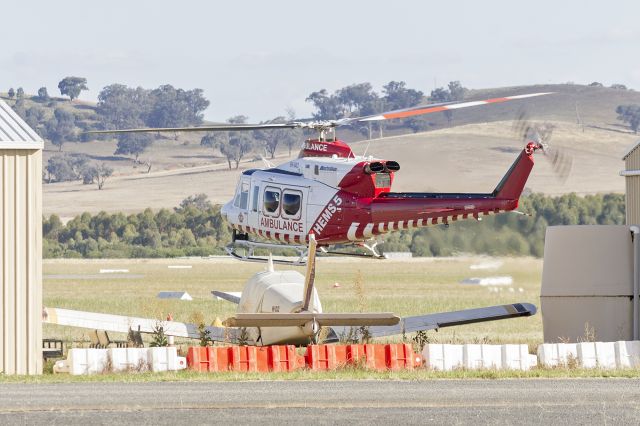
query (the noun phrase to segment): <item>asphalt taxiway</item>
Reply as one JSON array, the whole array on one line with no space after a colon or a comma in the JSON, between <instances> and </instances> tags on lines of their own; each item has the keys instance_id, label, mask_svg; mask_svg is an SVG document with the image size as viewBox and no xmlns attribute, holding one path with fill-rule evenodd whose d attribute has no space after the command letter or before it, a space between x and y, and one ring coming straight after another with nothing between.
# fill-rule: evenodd
<instances>
[{"instance_id":1,"label":"asphalt taxiway","mask_svg":"<svg viewBox=\"0 0 640 426\"><path fill-rule=\"evenodd\" d=\"M594 423L637 424L640 420L640 378L634 379L548 379L388 381L300 381L104 383L100 382L49 384L0 384L0 424L218 424L276 423L281 424L333 424L337 423L364 424L393 422L399 424L533 424L550 423L559 424Z\"/></svg>"}]
</instances>

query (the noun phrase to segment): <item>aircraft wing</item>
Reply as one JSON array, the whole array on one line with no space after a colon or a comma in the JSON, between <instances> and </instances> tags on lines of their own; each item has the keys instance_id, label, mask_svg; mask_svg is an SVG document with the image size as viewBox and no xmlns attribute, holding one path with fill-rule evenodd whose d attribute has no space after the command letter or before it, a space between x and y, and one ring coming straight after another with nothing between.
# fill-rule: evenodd
<instances>
[{"instance_id":1,"label":"aircraft wing","mask_svg":"<svg viewBox=\"0 0 640 426\"><path fill-rule=\"evenodd\" d=\"M162 326L166 335L171 336L199 339L200 335L197 324L184 323L175 321L161 321L153 319L106 314L46 307L43 313L43 322L53 324L125 333L130 329L144 333L153 333L158 325ZM209 331L209 336L213 341L234 343L238 342L238 329L210 326L205 329Z\"/></svg>"},{"instance_id":2,"label":"aircraft wing","mask_svg":"<svg viewBox=\"0 0 640 426\"><path fill-rule=\"evenodd\" d=\"M474 323L521 317L531 316L535 314L537 310L535 305L527 303L516 303L511 304L447 312L422 315L402 318L398 324L390 326L371 326L368 330L371 337L380 337L420 331ZM326 341L331 342L339 341L339 337L347 335L351 332L351 327L335 327L334 325Z\"/></svg>"},{"instance_id":3,"label":"aircraft wing","mask_svg":"<svg viewBox=\"0 0 640 426\"><path fill-rule=\"evenodd\" d=\"M239 304L240 302L241 297L237 295L232 293L228 293L220 291L212 290L211 294L219 298L230 302L235 304Z\"/></svg>"}]
</instances>

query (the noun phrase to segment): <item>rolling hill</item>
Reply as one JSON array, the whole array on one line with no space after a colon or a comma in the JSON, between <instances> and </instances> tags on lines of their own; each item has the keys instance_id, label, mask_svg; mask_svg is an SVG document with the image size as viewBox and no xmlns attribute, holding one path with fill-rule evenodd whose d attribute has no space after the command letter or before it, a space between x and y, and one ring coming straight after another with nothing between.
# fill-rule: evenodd
<instances>
[{"instance_id":1,"label":"rolling hill","mask_svg":"<svg viewBox=\"0 0 640 426\"><path fill-rule=\"evenodd\" d=\"M616 120L615 108L622 104L640 104L640 92L568 84L528 86L470 91L469 98L476 99L542 91L556 92L552 95L523 101L455 111L451 124L441 113L425 116L426 132L414 133L399 123L389 123L384 130L385 138L362 142L362 133L348 129L339 131L340 138L351 142L356 153L366 152L376 156L399 161L402 167L393 189L400 191L486 191L492 189L511 164L522 144L512 132L513 119L524 109L532 120L551 122L555 127L552 143L565 148L573 155L573 171L565 183L557 182L548 165L540 156L528 185L529 190L551 194L611 192L623 192L625 182L618 174L623 166L621 157L625 149L638 138ZM239 172L227 170L226 162L216 153L199 145L199 135L184 135L171 135L156 142L141 160L151 160L152 168L150 173L127 158L113 155L116 142L108 140L65 144L64 151L69 154L84 153L94 160L107 163L115 169L115 174L99 192L94 185L84 185L80 182L47 183L44 188L44 214L56 213L66 218L84 211L138 211L148 208L173 207L189 195L204 192L215 202L224 202L231 198ZM241 164L240 169L262 167L262 161L252 158ZM45 149L45 161L58 153L56 148L47 143ZM289 156L283 148L278 154L275 163L287 160Z\"/></svg>"}]
</instances>

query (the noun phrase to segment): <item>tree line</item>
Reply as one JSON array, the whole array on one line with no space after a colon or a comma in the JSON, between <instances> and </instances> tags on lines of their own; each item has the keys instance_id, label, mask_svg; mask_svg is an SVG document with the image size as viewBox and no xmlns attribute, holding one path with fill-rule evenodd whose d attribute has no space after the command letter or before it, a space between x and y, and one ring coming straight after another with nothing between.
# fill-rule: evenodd
<instances>
[{"instance_id":1,"label":"tree line","mask_svg":"<svg viewBox=\"0 0 640 426\"><path fill-rule=\"evenodd\" d=\"M232 240L228 224L221 218L219 206L212 205L204 194L186 198L178 208L155 211L148 209L141 213L126 215L121 213L111 214L103 212L93 215L84 212L64 225L58 216L53 215L43 220L43 253L46 258L68 257L101 258L132 258L204 256L224 253L224 247ZM381 238L383 242L378 246L383 252L410 251L415 256L447 256L459 253L470 253L496 255L529 255L539 257L543 255L545 231L550 225L586 225L623 224L625 220L624 194L593 195L582 197L572 194L552 198L538 193L522 197L520 210L530 216L507 213L494 216L485 216L481 222L471 220L463 221L447 226L442 225L387 234Z\"/></svg>"},{"instance_id":2,"label":"tree line","mask_svg":"<svg viewBox=\"0 0 640 426\"><path fill-rule=\"evenodd\" d=\"M111 135L89 135L85 131L96 130L110 130L143 127L175 127L196 126L202 123L204 110L211 104L200 89L185 90L165 84L153 90L114 83L100 90L96 107L82 108L74 102L83 90L88 90L86 78L70 76L61 80L57 86L61 94L69 97L72 109L60 99L50 97L46 87L39 88L38 95L30 98L35 104L28 106L25 101L25 93L21 87L16 93L12 88L8 93L10 100L17 96L14 106L19 115L44 138L50 140L62 153L65 142L83 142L95 139L111 138ZM427 96L421 91L407 87L405 81L389 81L378 94L370 83L352 84L337 90L331 94L324 89L311 93L306 100L314 105L313 119L321 120L373 114L385 111L411 107L424 102L445 102L462 99L467 90L458 82L451 82L448 86L435 89ZM274 129L249 132L217 132L206 134L201 140L201 145L211 147L228 161L229 168L237 167L244 158L257 153L274 159L277 149L287 148L290 154L305 135L301 130L282 130ZM134 162L139 163L139 158L160 136L156 134L134 133L117 135L117 144L114 154L131 156ZM59 172L64 169L73 169L75 159L60 154L59 158L53 159L46 182L52 182L82 178L82 174ZM423 118L409 119L404 124L414 131L426 130L427 125ZM263 123L281 123L296 120L295 112L289 109L286 115L277 116ZM227 119L228 123L247 123L248 117L240 115ZM354 129L371 138L372 127ZM447 117L451 122L452 113L448 112ZM381 135L383 124L378 124Z\"/></svg>"},{"instance_id":3,"label":"tree line","mask_svg":"<svg viewBox=\"0 0 640 426\"><path fill-rule=\"evenodd\" d=\"M96 182L100 190L105 180L112 172L111 168L102 163L87 163L89 159L61 154L66 142L85 142L95 139L104 139L112 136L96 136L85 133L92 130L110 130L137 127L177 127L198 125L202 123L204 110L209 106L209 101L204 97L202 89L185 90L168 85L163 85L155 89L132 88L119 84L114 84L104 87L98 95L98 103L96 107L78 104L75 101L83 90L88 90L86 77L66 77L59 82L58 87L61 94L69 97L69 101L51 97L46 87L40 87L37 96L27 97L22 87L15 91L12 87L7 93L9 100L16 98L12 108L42 137L58 147L60 155L52 157L46 167L45 182L54 182L81 179L86 183ZM117 136L115 155L130 155L137 164L140 153L144 152L158 136L148 134L125 134ZM82 171L77 165L83 163Z\"/></svg>"}]
</instances>

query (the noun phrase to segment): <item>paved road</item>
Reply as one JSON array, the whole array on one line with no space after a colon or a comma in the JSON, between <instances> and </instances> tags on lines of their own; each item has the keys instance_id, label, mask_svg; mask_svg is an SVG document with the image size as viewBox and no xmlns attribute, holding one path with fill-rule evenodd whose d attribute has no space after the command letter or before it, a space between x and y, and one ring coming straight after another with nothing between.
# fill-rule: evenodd
<instances>
[{"instance_id":1,"label":"paved road","mask_svg":"<svg viewBox=\"0 0 640 426\"><path fill-rule=\"evenodd\" d=\"M526 380L435 380L418 382L402 381L314 381L202 383L84 383L62 384L0 384L0 424L130 424L238 424L259 423L298 424L304 423L323 424L345 423L354 424L388 423L403 424L538 424L542 423L567 424L638 424L640 420L640 379L573 379L567 380L530 379Z\"/></svg>"}]
</instances>

